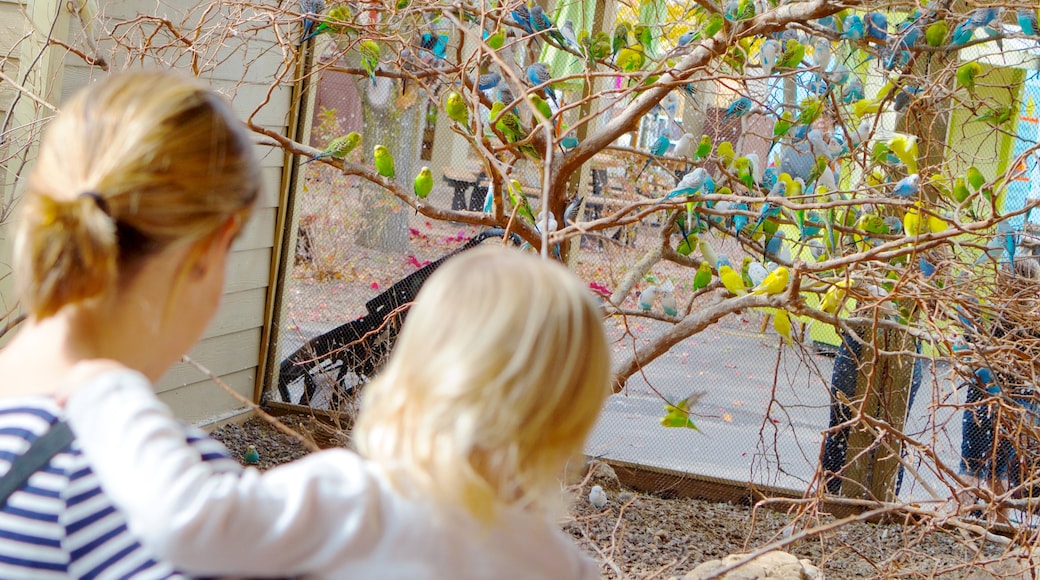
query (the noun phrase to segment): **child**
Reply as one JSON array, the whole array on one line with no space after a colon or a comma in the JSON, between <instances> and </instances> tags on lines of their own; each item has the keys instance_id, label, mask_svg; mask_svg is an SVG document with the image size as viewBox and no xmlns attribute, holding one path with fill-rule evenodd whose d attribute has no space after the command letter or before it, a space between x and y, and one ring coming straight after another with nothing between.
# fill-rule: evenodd
<instances>
[{"instance_id":1,"label":"child","mask_svg":"<svg viewBox=\"0 0 1040 580\"><path fill-rule=\"evenodd\" d=\"M193 81L164 72L114 74L94 84L63 105L62 112L50 123L21 201L15 240L14 271L21 305L28 316L16 335L0 352L0 468L6 493L0 497L0 578L180 578L184 575L141 545L99 484L88 459L62 422L55 394L80 384L79 363L93 359L114 359L155 381L197 340L217 306L224 282L224 262L232 239L251 212L260 188L260 172L249 134L220 96ZM207 470L242 471L222 447L199 431L176 429L177 443L203 459Z\"/></svg>"},{"instance_id":2,"label":"child","mask_svg":"<svg viewBox=\"0 0 1040 580\"><path fill-rule=\"evenodd\" d=\"M503 247L468 251L446 262L421 289L386 369L366 388L355 435L360 455L344 449L327 450L261 474L253 470L229 475L214 472L184 441L179 425L153 394L145 377L102 361L87 363L81 369L96 378L71 393L65 413L107 491L126 512L131 528L162 557L198 574L296 574L332 578L509 578L598 579L598 564L583 555L555 525L562 503L560 477L567 461L579 455L609 391L609 356L600 313L591 293L562 265Z\"/></svg>"}]
</instances>

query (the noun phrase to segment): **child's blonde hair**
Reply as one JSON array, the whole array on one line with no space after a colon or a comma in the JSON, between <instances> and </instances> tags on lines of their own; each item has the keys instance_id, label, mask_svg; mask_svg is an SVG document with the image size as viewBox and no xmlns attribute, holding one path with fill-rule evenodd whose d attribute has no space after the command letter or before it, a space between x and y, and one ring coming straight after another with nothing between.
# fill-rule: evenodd
<instances>
[{"instance_id":1,"label":"child's blonde hair","mask_svg":"<svg viewBox=\"0 0 1040 580\"><path fill-rule=\"evenodd\" d=\"M365 389L361 415L354 432L360 453L387 468L394 486L403 493L465 508L481 521L492 521L496 507L509 505L549 513L561 503L560 479L566 462L579 454L609 391L609 353L600 311L590 291L562 265L503 247L469 250L442 265L419 292L385 370Z\"/></svg>"},{"instance_id":2,"label":"child's blonde hair","mask_svg":"<svg viewBox=\"0 0 1040 580\"><path fill-rule=\"evenodd\" d=\"M174 243L197 241L217 230L227 219L236 214L245 220L259 194L260 171L249 135L223 98L192 79L158 71L115 74L77 94L50 125L28 182L15 241L15 268L20 298L28 313L42 320L68 305L107 295L132 276L140 261Z\"/></svg>"}]
</instances>

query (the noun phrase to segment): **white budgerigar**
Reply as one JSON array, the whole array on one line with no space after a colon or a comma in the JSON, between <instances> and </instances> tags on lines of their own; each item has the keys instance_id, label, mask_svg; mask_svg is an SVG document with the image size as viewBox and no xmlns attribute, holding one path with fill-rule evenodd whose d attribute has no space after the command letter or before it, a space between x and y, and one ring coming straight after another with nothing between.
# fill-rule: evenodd
<instances>
[{"instance_id":1,"label":"white budgerigar","mask_svg":"<svg viewBox=\"0 0 1040 580\"><path fill-rule=\"evenodd\" d=\"M694 140L694 136L689 133L684 133L674 147L673 156L680 158L687 158L692 159L694 154L694 148L697 144Z\"/></svg>"},{"instance_id":2,"label":"white budgerigar","mask_svg":"<svg viewBox=\"0 0 1040 580\"><path fill-rule=\"evenodd\" d=\"M601 486L595 484L592 488L589 494L589 501L595 508L600 509L606 506L608 500L606 494Z\"/></svg>"}]
</instances>

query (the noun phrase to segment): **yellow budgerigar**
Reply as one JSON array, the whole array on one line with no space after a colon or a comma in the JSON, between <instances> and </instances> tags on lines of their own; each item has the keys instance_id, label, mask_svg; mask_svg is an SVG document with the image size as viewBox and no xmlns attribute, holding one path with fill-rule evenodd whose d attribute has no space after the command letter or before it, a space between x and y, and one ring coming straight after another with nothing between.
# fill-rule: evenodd
<instances>
[{"instance_id":1,"label":"yellow budgerigar","mask_svg":"<svg viewBox=\"0 0 1040 580\"><path fill-rule=\"evenodd\" d=\"M781 293L787 286L789 282L789 272L787 268L783 266L779 266L774 271L770 272L762 282L752 290L752 294L762 294L771 295Z\"/></svg>"},{"instance_id":2,"label":"yellow budgerigar","mask_svg":"<svg viewBox=\"0 0 1040 580\"><path fill-rule=\"evenodd\" d=\"M726 289L732 294L736 296L742 296L748 294L743 284L740 274L736 272L733 268L727 265L721 265L718 269L721 282Z\"/></svg>"}]
</instances>

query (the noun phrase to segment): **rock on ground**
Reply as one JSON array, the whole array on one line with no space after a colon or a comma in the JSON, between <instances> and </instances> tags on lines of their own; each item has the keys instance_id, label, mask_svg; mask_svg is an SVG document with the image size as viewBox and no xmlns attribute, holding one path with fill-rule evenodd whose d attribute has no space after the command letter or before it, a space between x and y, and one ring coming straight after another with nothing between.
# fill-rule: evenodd
<instances>
[{"instance_id":1,"label":"rock on ground","mask_svg":"<svg viewBox=\"0 0 1040 580\"><path fill-rule=\"evenodd\" d=\"M737 568L726 573L719 578L723 580L747 580L766 579L789 580L823 580L823 574L806 559L799 560L796 556L782 551L770 551ZM733 554L719 560L710 560L699 565L685 575L681 580L702 580L725 567L733 564L743 559L747 554Z\"/></svg>"}]
</instances>

